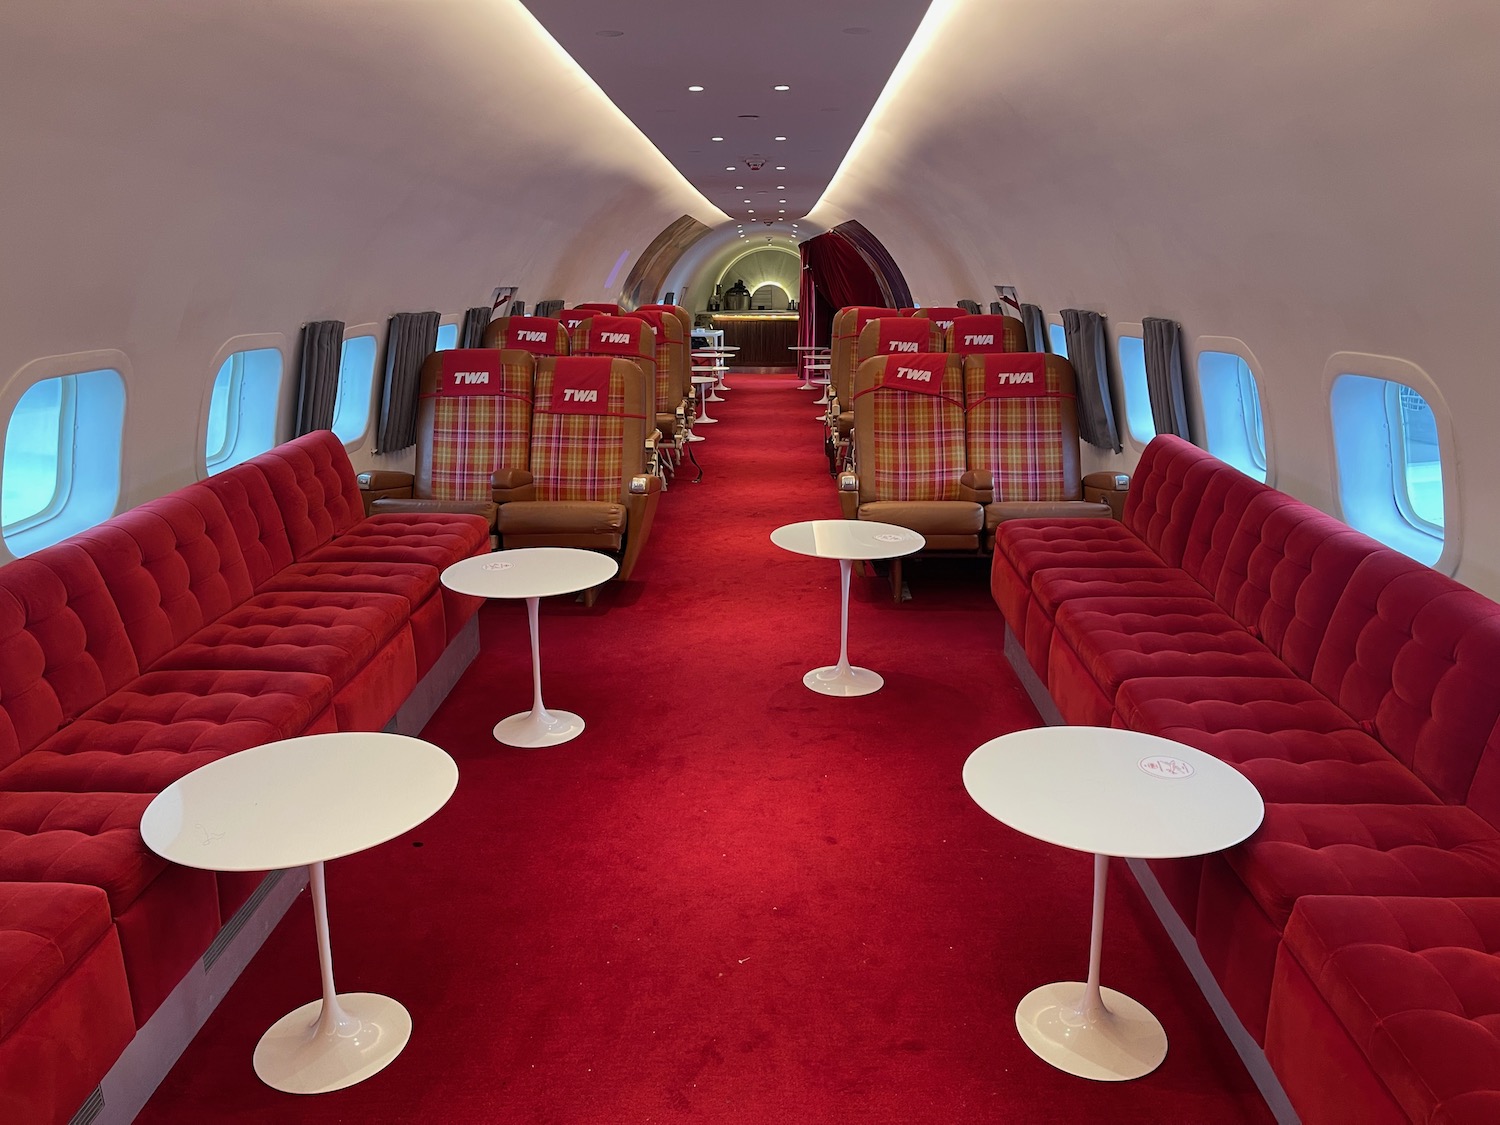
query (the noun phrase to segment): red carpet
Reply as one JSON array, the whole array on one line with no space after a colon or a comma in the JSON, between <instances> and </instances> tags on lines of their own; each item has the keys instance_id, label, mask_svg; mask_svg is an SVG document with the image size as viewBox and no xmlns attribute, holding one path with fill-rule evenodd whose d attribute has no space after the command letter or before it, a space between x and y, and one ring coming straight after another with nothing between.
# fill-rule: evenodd
<instances>
[{"instance_id":1,"label":"red carpet","mask_svg":"<svg viewBox=\"0 0 1500 1125\"><path fill-rule=\"evenodd\" d=\"M424 733L458 759L462 779L451 803L413 834L327 866L336 980L343 991L382 991L410 1008L415 1030L405 1053L380 1075L343 1092L300 1098L263 1087L251 1071L252 1049L266 1026L319 993L310 904L303 894L139 1118L141 1122L433 1122L579 1125L681 1121L794 1125L901 1123L1262 1122L1271 1118L1136 886L1117 864L1108 905L1103 979L1152 1008L1171 1038L1163 1067L1136 1083L1096 1084L1055 1071L1021 1045L1012 1017L1018 999L1041 982L1079 978L1086 968L1092 857L1033 842L990 819L964 793L960 768L974 746L1039 719L1002 658L1002 618L987 595L984 561L908 563L913 601L896 607L883 581L855 576L850 658L885 675L885 690L864 699L825 699L802 687L802 672L837 659L838 564L784 553L768 542L781 523L839 515L809 396L785 376L738 376L698 452L704 480L671 486L635 580L608 588L593 608L554 598L542 608L543 685L547 704L581 713L589 727L574 743L546 750L511 750L489 737L494 721L531 704L524 604L491 604L481 613L483 653Z\"/></svg>"}]
</instances>

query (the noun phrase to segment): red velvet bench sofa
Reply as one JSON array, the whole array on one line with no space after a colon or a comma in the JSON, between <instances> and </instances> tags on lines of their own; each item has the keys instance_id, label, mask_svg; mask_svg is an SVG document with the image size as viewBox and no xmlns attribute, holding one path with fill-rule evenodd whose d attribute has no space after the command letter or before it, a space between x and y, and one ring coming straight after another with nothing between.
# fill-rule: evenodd
<instances>
[{"instance_id":1,"label":"red velvet bench sofa","mask_svg":"<svg viewBox=\"0 0 1500 1125\"><path fill-rule=\"evenodd\" d=\"M1264 824L1249 840L1225 853L1194 860L1154 861L1139 870L1154 881L1305 1123L1497 1122L1500 1114L1500 605L1218 461L1180 439L1160 436L1147 446L1119 521L1017 520L999 525L990 585L1014 638L1006 644L1015 662L1033 671L1065 722L1131 728L1188 743L1233 764L1256 784L1267 803Z\"/></svg>"},{"instance_id":2,"label":"red velvet bench sofa","mask_svg":"<svg viewBox=\"0 0 1500 1125\"><path fill-rule=\"evenodd\" d=\"M270 741L318 731L384 729L477 612L479 601L446 592L437 578L447 564L491 548L486 519L464 514L404 513L366 517L353 470L342 444L327 430L300 438L0 569L0 1121L32 1124L67 1121L262 879L168 865L144 847L139 816L156 792L201 764Z\"/></svg>"}]
</instances>

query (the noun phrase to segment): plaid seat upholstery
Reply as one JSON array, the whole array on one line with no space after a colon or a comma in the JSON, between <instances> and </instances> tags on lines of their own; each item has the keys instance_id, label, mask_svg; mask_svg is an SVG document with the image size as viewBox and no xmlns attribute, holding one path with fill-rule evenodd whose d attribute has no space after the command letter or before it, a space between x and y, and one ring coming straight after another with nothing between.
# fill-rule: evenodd
<instances>
[{"instance_id":1,"label":"plaid seat upholstery","mask_svg":"<svg viewBox=\"0 0 1500 1125\"><path fill-rule=\"evenodd\" d=\"M655 410L658 415L658 427L670 427L665 432L675 431L674 413L685 398L691 372L687 337L683 331L682 322L671 312L656 308L642 308L628 315L642 320L651 326L655 334L655 383L654 388Z\"/></svg>"},{"instance_id":2,"label":"plaid seat upholstery","mask_svg":"<svg viewBox=\"0 0 1500 1125\"><path fill-rule=\"evenodd\" d=\"M1018 318L991 314L977 314L959 317L953 322L946 335L945 350L965 355L999 352L1024 352L1028 349L1024 324Z\"/></svg>"},{"instance_id":3,"label":"plaid seat upholstery","mask_svg":"<svg viewBox=\"0 0 1500 1125\"><path fill-rule=\"evenodd\" d=\"M589 368L604 372L607 383L605 412L596 414L574 412L554 394L557 372L557 362L543 363L537 373L534 410L530 448L530 467L538 501L618 502L621 494L621 477L623 457L625 389L623 377L611 377L609 359L595 359ZM581 370L581 364L564 364L564 372Z\"/></svg>"},{"instance_id":4,"label":"plaid seat upholstery","mask_svg":"<svg viewBox=\"0 0 1500 1125\"><path fill-rule=\"evenodd\" d=\"M1034 352L970 356L965 362L966 425L969 467L992 473L996 501L1058 501L1079 499L1080 493L1067 494L1064 470L1064 405L1072 406L1071 369L1063 359ZM1076 420L1073 427L1074 483L1078 482Z\"/></svg>"},{"instance_id":5,"label":"plaid seat upholstery","mask_svg":"<svg viewBox=\"0 0 1500 1125\"><path fill-rule=\"evenodd\" d=\"M856 353L860 334L869 321L878 317L890 317L896 313L893 309L863 306L849 306L839 310L832 321L830 348L830 394L838 398L842 405L850 402L854 374L860 363Z\"/></svg>"},{"instance_id":6,"label":"plaid seat upholstery","mask_svg":"<svg viewBox=\"0 0 1500 1125\"><path fill-rule=\"evenodd\" d=\"M957 357L940 353L910 356L904 355L873 358L862 365L854 403L857 417L867 417L870 441L861 458L861 498L866 471L870 477L870 501L958 501L960 479L967 468L963 423L963 371Z\"/></svg>"},{"instance_id":7,"label":"plaid seat upholstery","mask_svg":"<svg viewBox=\"0 0 1500 1125\"><path fill-rule=\"evenodd\" d=\"M483 346L493 348L503 348L526 351L534 355L567 355L569 347L568 328L557 318L538 316L509 316L492 320L487 327L483 339Z\"/></svg>"},{"instance_id":8,"label":"plaid seat upholstery","mask_svg":"<svg viewBox=\"0 0 1500 1125\"><path fill-rule=\"evenodd\" d=\"M491 500L491 474L498 469L526 465L531 435L533 359L529 353L515 350L453 349L431 354L424 362L419 381L418 441L415 490L418 497L444 502L482 502Z\"/></svg>"},{"instance_id":9,"label":"plaid seat upholstery","mask_svg":"<svg viewBox=\"0 0 1500 1125\"><path fill-rule=\"evenodd\" d=\"M655 414L661 412L664 395L658 396L661 389L658 379L656 332L652 325L640 317L595 313L573 325L570 335L570 354L574 356L617 357L633 361L639 366L652 390Z\"/></svg>"},{"instance_id":10,"label":"plaid seat upholstery","mask_svg":"<svg viewBox=\"0 0 1500 1125\"><path fill-rule=\"evenodd\" d=\"M872 319L866 322L857 339L855 351L856 358L855 369L866 360L881 355L940 352L944 350L944 332L935 322L925 319L884 316Z\"/></svg>"},{"instance_id":11,"label":"plaid seat upholstery","mask_svg":"<svg viewBox=\"0 0 1500 1125\"><path fill-rule=\"evenodd\" d=\"M966 309L956 306L930 306L917 309L912 314L914 318L933 320L945 335L955 320L962 316L969 315Z\"/></svg>"}]
</instances>

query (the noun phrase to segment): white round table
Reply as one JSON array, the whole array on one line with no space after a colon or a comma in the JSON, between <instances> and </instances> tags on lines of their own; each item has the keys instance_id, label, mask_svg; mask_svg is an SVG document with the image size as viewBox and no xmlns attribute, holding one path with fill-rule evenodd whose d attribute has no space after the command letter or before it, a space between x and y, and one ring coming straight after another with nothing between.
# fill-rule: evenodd
<instances>
[{"instance_id":1,"label":"white round table","mask_svg":"<svg viewBox=\"0 0 1500 1125\"><path fill-rule=\"evenodd\" d=\"M542 696L538 624L539 598L577 592L603 584L619 571L616 561L591 550L557 547L533 547L499 551L462 560L447 567L440 576L444 586L462 594L487 598L524 598L527 603L531 642L533 679L533 704L531 710L504 718L493 729L494 738L503 744L520 747L555 746L579 736L585 726L584 720L572 712L546 709Z\"/></svg>"},{"instance_id":2,"label":"white round table","mask_svg":"<svg viewBox=\"0 0 1500 1125\"><path fill-rule=\"evenodd\" d=\"M926 545L920 534L903 527L870 521L828 519L801 522L778 527L769 536L776 546L795 553L839 560L841 575L840 655L837 665L818 668L804 674L803 683L811 690L827 695L848 697L872 694L883 686L883 677L870 670L850 665L847 653L847 637L850 576L853 561L889 559L914 553Z\"/></svg>"},{"instance_id":3,"label":"white round table","mask_svg":"<svg viewBox=\"0 0 1500 1125\"><path fill-rule=\"evenodd\" d=\"M700 389L699 399L702 404L702 409L695 418L695 424L716 424L719 420L709 416L707 403L715 400L710 397L711 389L716 381L715 376L694 374L691 378L691 382ZM692 369L694 372L719 370L716 366L695 365Z\"/></svg>"},{"instance_id":4,"label":"white round table","mask_svg":"<svg viewBox=\"0 0 1500 1125\"><path fill-rule=\"evenodd\" d=\"M825 358L830 354L829 348L820 346L793 346L788 349L798 354L798 362L801 379L798 389L807 390L814 389L815 384L809 380L807 364L810 360L815 360L821 356ZM810 353L804 356L800 353Z\"/></svg>"},{"instance_id":5,"label":"white round table","mask_svg":"<svg viewBox=\"0 0 1500 1125\"><path fill-rule=\"evenodd\" d=\"M1265 807L1255 787L1234 768L1195 748L1139 732L1098 727L1056 726L1021 731L986 742L969 756L962 771L967 792L986 813L1029 836L1066 848L1096 853L1088 981L1047 984L1028 993L1016 1010L1016 1025L1024 1041L1040 1058L1071 1074L1102 1081L1128 1080L1152 1072L1166 1056L1167 1037L1159 1021L1140 1003L1099 983L1106 881L1109 856L1151 859L1201 855L1227 848L1247 838L1261 823Z\"/></svg>"},{"instance_id":6,"label":"white round table","mask_svg":"<svg viewBox=\"0 0 1500 1125\"><path fill-rule=\"evenodd\" d=\"M308 866L324 995L279 1019L261 1038L254 1052L254 1070L267 1085L289 1093L319 1093L351 1086L380 1071L400 1053L411 1036L411 1017L398 1001L375 993L337 993L334 986L324 879L324 862L378 845L422 823L445 804L457 785L458 771L452 759L439 748L415 738L383 733L348 732L306 736L254 747L207 764L168 786L151 802L142 817L140 832L147 847L173 863L215 871L252 871Z\"/></svg>"}]
</instances>

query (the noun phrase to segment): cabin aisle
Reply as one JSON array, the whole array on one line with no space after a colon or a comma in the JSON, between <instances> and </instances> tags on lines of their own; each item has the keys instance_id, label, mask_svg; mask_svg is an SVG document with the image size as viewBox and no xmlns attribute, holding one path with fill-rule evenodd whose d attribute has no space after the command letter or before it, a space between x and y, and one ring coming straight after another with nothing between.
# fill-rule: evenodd
<instances>
[{"instance_id":1,"label":"cabin aisle","mask_svg":"<svg viewBox=\"0 0 1500 1125\"><path fill-rule=\"evenodd\" d=\"M341 991L379 991L403 1001L415 1020L410 1046L385 1072L344 1092L299 1098L263 1087L250 1069L255 1041L273 1021L319 993L311 910L304 893L139 1118L143 1122L430 1122L580 1125L653 1122L822 1123L1261 1122L1271 1118L1140 893L1118 864L1105 925L1104 980L1148 1005L1168 1029L1170 1052L1158 1072L1132 1084L1096 1084L1056 1072L1021 1045L1012 1017L1017 1000L1038 983L1079 977L1086 967L1092 859L1024 838L990 819L966 796L959 773L966 756L986 739L1039 721L1002 657L1002 619L990 599L982 561L909 563L914 602L895 607L882 580L854 578L850 658L885 675L885 690L864 699L828 699L805 690L800 675L837 657L838 565L781 552L767 538L780 523L838 515L809 396L789 376L737 376L698 452L705 479L671 486L634 582L610 586L592 609L558 598L542 605L543 686L547 704L580 712L589 726L575 742L543 751L503 748L488 733L499 717L530 706L530 673L524 603L492 603L480 613L484 651L424 733L459 761L460 788L438 816L403 838L327 865L335 973Z\"/></svg>"}]
</instances>

